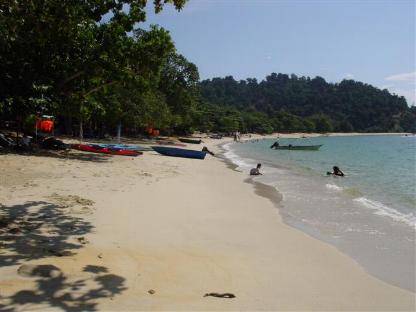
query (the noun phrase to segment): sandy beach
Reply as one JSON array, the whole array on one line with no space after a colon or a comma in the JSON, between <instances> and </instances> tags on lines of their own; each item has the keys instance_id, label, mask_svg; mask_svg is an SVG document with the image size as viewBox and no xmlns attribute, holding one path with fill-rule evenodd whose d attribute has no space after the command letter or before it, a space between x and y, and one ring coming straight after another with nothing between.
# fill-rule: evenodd
<instances>
[{"instance_id":1,"label":"sandy beach","mask_svg":"<svg viewBox=\"0 0 416 312\"><path fill-rule=\"evenodd\" d=\"M60 156L0 154L0 212L2 216L0 227L0 311L48 310L69 311L164 311L168 310L205 311L257 310L278 311L415 311L415 294L381 281L365 272L356 262L333 247L284 224L279 215L278 202L273 189L251 182L247 172L234 171L221 157L207 156L204 161L162 156L154 152L147 152L138 157L111 156L71 151ZM217 154L221 152L219 144L230 139L216 140L204 140L206 146ZM203 295L211 293L232 293L236 298L221 298Z\"/></svg>"}]
</instances>

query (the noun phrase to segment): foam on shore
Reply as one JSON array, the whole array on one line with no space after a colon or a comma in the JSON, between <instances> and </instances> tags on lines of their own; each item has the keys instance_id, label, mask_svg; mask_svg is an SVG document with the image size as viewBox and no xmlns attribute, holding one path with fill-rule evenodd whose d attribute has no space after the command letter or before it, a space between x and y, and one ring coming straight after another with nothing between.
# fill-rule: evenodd
<instances>
[{"instance_id":1,"label":"foam on shore","mask_svg":"<svg viewBox=\"0 0 416 312\"><path fill-rule=\"evenodd\" d=\"M414 236L415 224L415 213L406 214L382 203L370 199L359 190L350 186L341 186L343 181L338 178L324 175L318 176L312 172L296 167L286 167L277 161L273 163L262 155L254 152L246 152L251 158L261 157L263 176L254 177L253 180L270 186L278 191L282 199L278 208L284 222L314 237L331 244L360 263L367 271L388 283L414 291L416 287L414 278L415 270ZM237 165L242 164L241 170L247 172L247 164L254 164L259 160L247 159L232 149L237 148L241 145L228 145L228 151L226 155L231 155L230 160ZM401 237L409 238L402 241Z\"/></svg>"}]
</instances>

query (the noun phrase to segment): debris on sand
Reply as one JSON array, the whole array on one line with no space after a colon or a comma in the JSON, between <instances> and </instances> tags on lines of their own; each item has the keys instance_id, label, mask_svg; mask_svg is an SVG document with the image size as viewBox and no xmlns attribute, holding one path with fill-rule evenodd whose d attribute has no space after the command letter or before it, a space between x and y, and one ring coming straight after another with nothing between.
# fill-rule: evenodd
<instances>
[{"instance_id":1,"label":"debris on sand","mask_svg":"<svg viewBox=\"0 0 416 312\"><path fill-rule=\"evenodd\" d=\"M220 298L235 298L236 296L234 294L230 293L217 293L211 292L213 293L207 293L203 296L205 297L210 296Z\"/></svg>"},{"instance_id":2,"label":"debris on sand","mask_svg":"<svg viewBox=\"0 0 416 312\"><path fill-rule=\"evenodd\" d=\"M87 244L89 242L84 238L86 237L79 237L78 236L77 241L83 245Z\"/></svg>"}]
</instances>

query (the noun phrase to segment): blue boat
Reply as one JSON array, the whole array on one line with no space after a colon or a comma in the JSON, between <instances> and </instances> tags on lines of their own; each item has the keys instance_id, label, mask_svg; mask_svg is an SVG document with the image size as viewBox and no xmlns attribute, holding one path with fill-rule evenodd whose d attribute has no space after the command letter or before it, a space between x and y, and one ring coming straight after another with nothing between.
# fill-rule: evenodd
<instances>
[{"instance_id":1,"label":"blue boat","mask_svg":"<svg viewBox=\"0 0 416 312\"><path fill-rule=\"evenodd\" d=\"M152 146L153 149L157 152L163 155L177 157L191 158L198 159L204 159L206 155L206 152L199 151L186 149L172 147L158 146Z\"/></svg>"},{"instance_id":2,"label":"blue boat","mask_svg":"<svg viewBox=\"0 0 416 312\"><path fill-rule=\"evenodd\" d=\"M93 143L95 144L90 144L88 145L94 146L111 148L115 148L122 149L138 151L148 151L152 150L152 148L138 145L117 144L111 144L97 143Z\"/></svg>"}]
</instances>

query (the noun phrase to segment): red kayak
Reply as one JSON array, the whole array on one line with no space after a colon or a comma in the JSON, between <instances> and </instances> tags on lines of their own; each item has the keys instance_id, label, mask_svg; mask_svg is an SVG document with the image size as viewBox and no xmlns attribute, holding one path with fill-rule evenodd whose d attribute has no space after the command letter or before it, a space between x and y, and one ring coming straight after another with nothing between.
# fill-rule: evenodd
<instances>
[{"instance_id":1,"label":"red kayak","mask_svg":"<svg viewBox=\"0 0 416 312\"><path fill-rule=\"evenodd\" d=\"M116 148L102 147L89 145L87 144L73 144L72 143L71 148L83 151L97 153L109 154L113 155L134 156L142 155L144 153L136 151L126 149Z\"/></svg>"}]
</instances>

